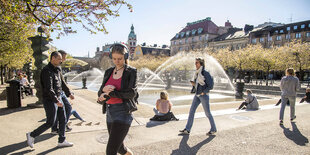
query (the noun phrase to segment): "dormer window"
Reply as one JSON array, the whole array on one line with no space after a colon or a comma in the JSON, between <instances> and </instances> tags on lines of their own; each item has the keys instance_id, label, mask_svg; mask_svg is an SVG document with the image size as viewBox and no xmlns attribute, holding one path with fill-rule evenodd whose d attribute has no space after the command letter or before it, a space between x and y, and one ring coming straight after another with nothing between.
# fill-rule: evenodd
<instances>
[{"instance_id":1,"label":"dormer window","mask_svg":"<svg viewBox=\"0 0 310 155\"><path fill-rule=\"evenodd\" d=\"M183 38L185 34L185 32L181 32L181 38Z\"/></svg>"},{"instance_id":2,"label":"dormer window","mask_svg":"<svg viewBox=\"0 0 310 155\"><path fill-rule=\"evenodd\" d=\"M187 38L190 34L190 31L187 31L186 34Z\"/></svg>"},{"instance_id":3,"label":"dormer window","mask_svg":"<svg viewBox=\"0 0 310 155\"><path fill-rule=\"evenodd\" d=\"M178 38L179 36L178 32L175 37Z\"/></svg>"},{"instance_id":4,"label":"dormer window","mask_svg":"<svg viewBox=\"0 0 310 155\"><path fill-rule=\"evenodd\" d=\"M194 29L192 31L192 35L195 35L197 31L198 30Z\"/></svg>"},{"instance_id":5,"label":"dormer window","mask_svg":"<svg viewBox=\"0 0 310 155\"><path fill-rule=\"evenodd\" d=\"M198 34L201 34L203 30L203 28L198 28Z\"/></svg>"}]
</instances>

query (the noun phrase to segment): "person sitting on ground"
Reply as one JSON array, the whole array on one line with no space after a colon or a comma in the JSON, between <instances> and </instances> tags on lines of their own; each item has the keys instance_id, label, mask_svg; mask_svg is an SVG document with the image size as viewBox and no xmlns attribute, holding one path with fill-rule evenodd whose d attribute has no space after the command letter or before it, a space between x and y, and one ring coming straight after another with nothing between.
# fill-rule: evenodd
<instances>
[{"instance_id":1,"label":"person sitting on ground","mask_svg":"<svg viewBox=\"0 0 310 155\"><path fill-rule=\"evenodd\" d=\"M156 105L156 110L154 107L153 111L155 112L155 116L149 120L167 121L172 120L178 120L171 111L172 105L172 104L168 99L168 93L164 91L162 92L160 92L160 99L157 100Z\"/></svg>"},{"instance_id":2,"label":"person sitting on ground","mask_svg":"<svg viewBox=\"0 0 310 155\"><path fill-rule=\"evenodd\" d=\"M307 87L305 96L301 99L300 103L303 103L305 101L309 103L310 103L310 88L308 88Z\"/></svg>"},{"instance_id":3,"label":"person sitting on ground","mask_svg":"<svg viewBox=\"0 0 310 155\"><path fill-rule=\"evenodd\" d=\"M280 98L279 100L275 106L278 106L280 104L282 100ZM287 104L288 107L290 104L288 99Z\"/></svg>"},{"instance_id":4,"label":"person sitting on ground","mask_svg":"<svg viewBox=\"0 0 310 155\"><path fill-rule=\"evenodd\" d=\"M247 89L246 92L247 92L247 96L245 102L242 102L242 103L237 110L243 109L252 110L257 110L259 109L259 105L257 99L255 95L253 95L252 91L249 89Z\"/></svg>"}]
</instances>

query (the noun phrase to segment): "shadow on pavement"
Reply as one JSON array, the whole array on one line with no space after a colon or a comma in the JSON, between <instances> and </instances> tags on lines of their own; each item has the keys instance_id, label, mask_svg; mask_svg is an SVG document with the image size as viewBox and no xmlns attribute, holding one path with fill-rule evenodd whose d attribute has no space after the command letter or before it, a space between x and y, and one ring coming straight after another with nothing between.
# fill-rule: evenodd
<instances>
[{"instance_id":1,"label":"shadow on pavement","mask_svg":"<svg viewBox=\"0 0 310 155\"><path fill-rule=\"evenodd\" d=\"M213 135L210 136L206 139L192 147L191 147L187 144L189 137L189 135L182 135L183 137L180 143L179 148L180 149L173 150L171 154L172 155L189 154L197 154L198 150L204 145L210 142L211 141L213 141L211 140L217 136Z\"/></svg>"},{"instance_id":2,"label":"shadow on pavement","mask_svg":"<svg viewBox=\"0 0 310 155\"><path fill-rule=\"evenodd\" d=\"M9 108L1 108L0 111L0 116L7 115L13 113L27 110L34 109L34 107L20 107L18 108L11 109Z\"/></svg>"},{"instance_id":3,"label":"shadow on pavement","mask_svg":"<svg viewBox=\"0 0 310 155\"><path fill-rule=\"evenodd\" d=\"M146 127L149 128L154 127L160 125L162 125L170 121L150 121L146 123Z\"/></svg>"},{"instance_id":4,"label":"shadow on pavement","mask_svg":"<svg viewBox=\"0 0 310 155\"><path fill-rule=\"evenodd\" d=\"M37 154L40 155L44 155L52 152L58 149L62 149L58 147L53 147L55 148L52 148L43 152Z\"/></svg>"},{"instance_id":5,"label":"shadow on pavement","mask_svg":"<svg viewBox=\"0 0 310 155\"><path fill-rule=\"evenodd\" d=\"M299 130L295 122L293 122L291 123L292 127L292 131L287 128L286 128L282 125L279 126L283 129L283 131L284 135L289 139L291 140L298 145L302 146L306 146L306 143L310 143L309 142L308 138L307 138L303 135L302 134Z\"/></svg>"},{"instance_id":6,"label":"shadow on pavement","mask_svg":"<svg viewBox=\"0 0 310 155\"><path fill-rule=\"evenodd\" d=\"M0 149L1 154L8 154L15 151L28 147L29 147L29 150L22 151L17 154L22 154L33 151L34 150L31 150L26 141L25 139L25 141L9 145L2 147ZM51 138L56 135L48 134L44 134L40 136L38 136L35 140L35 144L40 142ZM25 134L25 138L26 140L26 136Z\"/></svg>"}]
</instances>

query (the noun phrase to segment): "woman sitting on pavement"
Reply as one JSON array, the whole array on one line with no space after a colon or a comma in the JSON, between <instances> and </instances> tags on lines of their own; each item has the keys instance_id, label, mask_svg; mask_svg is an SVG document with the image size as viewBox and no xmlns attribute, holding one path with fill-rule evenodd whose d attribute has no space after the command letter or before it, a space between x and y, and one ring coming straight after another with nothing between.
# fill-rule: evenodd
<instances>
[{"instance_id":1,"label":"woman sitting on pavement","mask_svg":"<svg viewBox=\"0 0 310 155\"><path fill-rule=\"evenodd\" d=\"M168 93L164 91L160 93L160 99L157 100L156 105L156 110L154 107L153 111L155 112L155 116L149 120L162 121L167 121L174 120L178 120L171 111L172 105L172 104L168 99Z\"/></svg>"},{"instance_id":2,"label":"woman sitting on pavement","mask_svg":"<svg viewBox=\"0 0 310 155\"><path fill-rule=\"evenodd\" d=\"M300 103L303 103L305 101L309 103L310 103L310 88L308 88L307 87L305 96L301 99Z\"/></svg>"},{"instance_id":3,"label":"woman sitting on pavement","mask_svg":"<svg viewBox=\"0 0 310 155\"><path fill-rule=\"evenodd\" d=\"M253 95L252 91L249 89L247 89L246 92L247 92L247 96L245 102L242 102L242 103L237 110L243 109L252 110L257 110L259 109L259 105L257 99L255 95Z\"/></svg>"}]
</instances>

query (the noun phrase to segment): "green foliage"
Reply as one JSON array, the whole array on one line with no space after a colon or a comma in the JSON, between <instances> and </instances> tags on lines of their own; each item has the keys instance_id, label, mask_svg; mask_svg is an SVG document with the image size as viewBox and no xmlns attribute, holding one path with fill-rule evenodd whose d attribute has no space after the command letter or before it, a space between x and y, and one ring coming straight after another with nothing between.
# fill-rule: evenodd
<instances>
[{"instance_id":1,"label":"green foliage","mask_svg":"<svg viewBox=\"0 0 310 155\"><path fill-rule=\"evenodd\" d=\"M72 0L40 0L42 1L34 0L1 0L0 5L2 12L6 12L5 18L8 20L17 21L21 20L25 23L30 24L42 25L47 31L47 33L58 31L58 36L59 38L61 35L78 32L70 26L74 23L81 25L85 29L91 33L95 33L101 31L107 33L104 23L110 19L108 17L119 17L119 10L123 4L129 8L127 9L132 9L132 6L123 0L78 0L80 1Z\"/></svg>"},{"instance_id":2,"label":"green foliage","mask_svg":"<svg viewBox=\"0 0 310 155\"><path fill-rule=\"evenodd\" d=\"M130 61L130 63L129 64L134 67L138 69L145 68L147 68L151 70L152 71L154 71L168 59L170 57L156 56L149 55L145 55L136 60Z\"/></svg>"}]
</instances>

